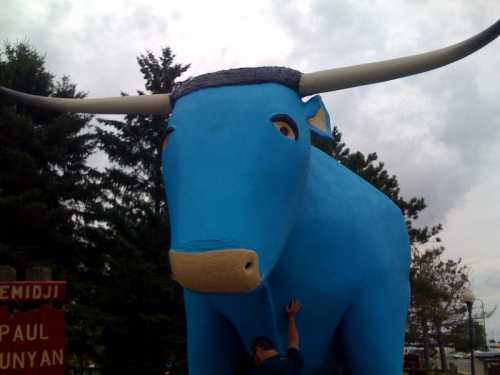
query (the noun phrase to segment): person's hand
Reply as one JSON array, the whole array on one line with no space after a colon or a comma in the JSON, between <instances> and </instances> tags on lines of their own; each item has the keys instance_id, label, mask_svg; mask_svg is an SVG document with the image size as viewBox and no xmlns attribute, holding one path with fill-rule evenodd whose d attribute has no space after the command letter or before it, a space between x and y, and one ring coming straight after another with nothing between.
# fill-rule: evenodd
<instances>
[{"instance_id":1,"label":"person's hand","mask_svg":"<svg viewBox=\"0 0 500 375\"><path fill-rule=\"evenodd\" d=\"M288 318L291 318L295 316L302 306L301 302L298 299L294 297L291 301L286 307L286 311Z\"/></svg>"}]
</instances>

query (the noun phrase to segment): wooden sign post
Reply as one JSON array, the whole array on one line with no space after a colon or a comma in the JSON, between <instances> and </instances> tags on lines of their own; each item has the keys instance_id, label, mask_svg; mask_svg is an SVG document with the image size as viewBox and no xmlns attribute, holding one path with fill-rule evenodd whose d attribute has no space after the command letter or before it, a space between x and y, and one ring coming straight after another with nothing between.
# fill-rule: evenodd
<instances>
[{"instance_id":1,"label":"wooden sign post","mask_svg":"<svg viewBox=\"0 0 500 375\"><path fill-rule=\"evenodd\" d=\"M64 312L53 308L48 303L55 301L63 301L66 283L62 281L53 281L43 280L41 281L0 281L0 305L15 302L33 301L42 303L38 309L27 311L16 311L13 315L7 307L0 307L0 374L5 375L64 375L65 333L65 323Z\"/></svg>"}]
</instances>

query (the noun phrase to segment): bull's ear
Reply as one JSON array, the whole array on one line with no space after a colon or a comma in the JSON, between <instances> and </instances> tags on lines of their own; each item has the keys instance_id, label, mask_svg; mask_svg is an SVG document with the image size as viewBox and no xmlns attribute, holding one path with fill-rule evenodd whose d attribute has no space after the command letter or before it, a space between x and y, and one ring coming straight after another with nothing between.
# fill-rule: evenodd
<instances>
[{"instance_id":1,"label":"bull's ear","mask_svg":"<svg viewBox=\"0 0 500 375\"><path fill-rule=\"evenodd\" d=\"M332 139L332 132L330 122L330 118L328 113L320 96L316 95L310 99L305 103L307 110L308 120L310 127L310 129L323 138Z\"/></svg>"}]
</instances>

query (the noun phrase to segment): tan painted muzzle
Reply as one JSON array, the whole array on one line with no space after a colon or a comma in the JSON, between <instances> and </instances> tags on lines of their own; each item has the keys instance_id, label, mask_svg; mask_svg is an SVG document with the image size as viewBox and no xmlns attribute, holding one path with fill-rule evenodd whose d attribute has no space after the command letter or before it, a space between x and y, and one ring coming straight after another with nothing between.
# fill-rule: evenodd
<instances>
[{"instance_id":1,"label":"tan painted muzzle","mask_svg":"<svg viewBox=\"0 0 500 375\"><path fill-rule=\"evenodd\" d=\"M254 289L260 284L261 280L259 269L258 257L255 251L244 249L225 249L221 250L213 250L201 252L185 252L174 250L170 250L170 262L173 278L184 287L197 292L218 293L239 293L248 292Z\"/></svg>"}]
</instances>

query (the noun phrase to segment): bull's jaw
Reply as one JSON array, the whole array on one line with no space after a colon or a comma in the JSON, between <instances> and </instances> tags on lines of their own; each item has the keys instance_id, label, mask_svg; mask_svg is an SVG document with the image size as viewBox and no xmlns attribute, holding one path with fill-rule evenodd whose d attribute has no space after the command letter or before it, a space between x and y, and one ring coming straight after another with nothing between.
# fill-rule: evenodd
<instances>
[{"instance_id":1,"label":"bull's jaw","mask_svg":"<svg viewBox=\"0 0 500 375\"><path fill-rule=\"evenodd\" d=\"M174 279L180 283L183 287L197 292L214 293L244 293L249 292L258 287L262 280L259 269L259 258L255 251L247 249L235 248L229 249L222 249L199 252L185 252L177 250L170 250L170 263Z\"/></svg>"}]
</instances>

